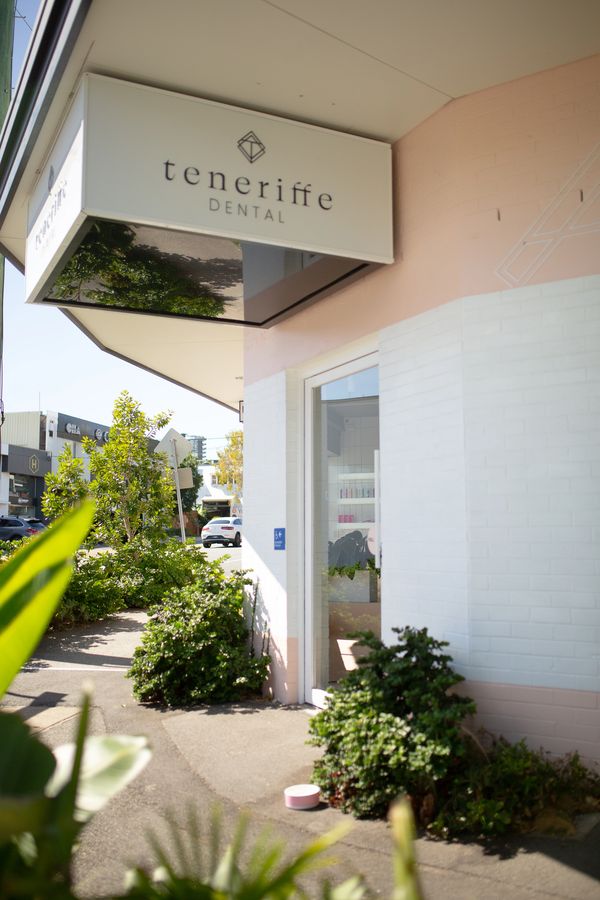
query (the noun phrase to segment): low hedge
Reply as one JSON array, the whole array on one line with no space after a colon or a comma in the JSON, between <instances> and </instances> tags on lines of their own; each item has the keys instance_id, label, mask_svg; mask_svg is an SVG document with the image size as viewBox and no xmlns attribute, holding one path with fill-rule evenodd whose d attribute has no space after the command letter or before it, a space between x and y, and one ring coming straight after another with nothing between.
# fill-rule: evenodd
<instances>
[{"instance_id":1,"label":"low hedge","mask_svg":"<svg viewBox=\"0 0 600 900\"><path fill-rule=\"evenodd\" d=\"M371 650L332 692L327 708L310 719L311 743L324 748L324 755L315 764L313 778L330 804L359 817L384 817L396 796L408 794L418 822L433 834L445 837L464 835L486 836L539 827L543 816L557 828L568 831L573 813L600 809L600 777L583 765L577 754L553 761L546 752L530 750L523 741L512 745L501 738L473 735L465 725L465 719L476 711L474 702L451 691L463 678L451 669L451 657L442 652L447 643L433 639L425 629L396 629L397 643L387 647L370 632L351 635Z\"/></svg>"},{"instance_id":2,"label":"low hedge","mask_svg":"<svg viewBox=\"0 0 600 900\"><path fill-rule=\"evenodd\" d=\"M138 700L174 706L233 701L259 693L267 675L269 659L264 647L259 654L255 654L244 618L245 588L250 582L241 571L228 576L216 571L204 573L201 581L186 587L172 589L154 609L143 633L141 643L134 652L133 662L128 674L134 682L134 694Z\"/></svg>"}]
</instances>

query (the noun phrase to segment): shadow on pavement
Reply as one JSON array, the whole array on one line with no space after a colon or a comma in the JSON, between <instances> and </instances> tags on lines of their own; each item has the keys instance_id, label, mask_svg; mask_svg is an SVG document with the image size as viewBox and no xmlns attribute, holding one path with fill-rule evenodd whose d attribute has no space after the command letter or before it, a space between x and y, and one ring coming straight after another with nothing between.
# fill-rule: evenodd
<instances>
[{"instance_id":1,"label":"shadow on pavement","mask_svg":"<svg viewBox=\"0 0 600 900\"><path fill-rule=\"evenodd\" d=\"M48 631L41 644L39 649L49 643L59 646L65 646L69 647L75 645L84 646L92 644L114 642L115 633L124 633L142 631L147 615L145 610L138 609L123 613L114 614L99 622L71 625L67 627L53 627Z\"/></svg>"},{"instance_id":2,"label":"shadow on pavement","mask_svg":"<svg viewBox=\"0 0 600 900\"><path fill-rule=\"evenodd\" d=\"M438 844L449 848L462 848L468 852L478 847L485 858L489 859L492 864L503 863L529 856L533 859L543 856L563 866L600 881L600 822L590 832L578 837L562 837L542 834L510 835L504 838L486 839L460 839L444 841L423 834L419 834L419 843L423 843L425 847Z\"/></svg>"},{"instance_id":3,"label":"shadow on pavement","mask_svg":"<svg viewBox=\"0 0 600 900\"><path fill-rule=\"evenodd\" d=\"M25 706L41 706L46 707L59 705L68 695L63 692L45 691L36 696L27 694L22 694L14 691L8 690L5 696L31 701Z\"/></svg>"}]
</instances>

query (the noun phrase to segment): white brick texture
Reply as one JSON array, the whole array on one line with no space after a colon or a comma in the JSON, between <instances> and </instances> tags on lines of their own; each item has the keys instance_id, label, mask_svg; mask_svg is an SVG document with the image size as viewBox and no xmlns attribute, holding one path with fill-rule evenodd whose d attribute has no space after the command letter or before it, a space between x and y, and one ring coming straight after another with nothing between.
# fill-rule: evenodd
<instances>
[{"instance_id":1,"label":"white brick texture","mask_svg":"<svg viewBox=\"0 0 600 900\"><path fill-rule=\"evenodd\" d=\"M383 581L383 623L388 636L393 625L427 625L435 635L448 640L459 669L472 680L582 690L600 690L600 277L588 277L462 299L383 330L380 341Z\"/></svg>"},{"instance_id":2,"label":"white brick texture","mask_svg":"<svg viewBox=\"0 0 600 900\"><path fill-rule=\"evenodd\" d=\"M245 393L244 450L244 535L242 553L242 567L249 569L259 588L259 625L271 635L272 675L272 690L279 699L296 702L298 685L297 610L297 580L288 573L297 571L299 546L297 505L299 501L296 473L298 462L297 415L297 391L293 372L283 372L246 387ZM286 550L274 550L274 530L277 526L286 528Z\"/></svg>"}]
</instances>

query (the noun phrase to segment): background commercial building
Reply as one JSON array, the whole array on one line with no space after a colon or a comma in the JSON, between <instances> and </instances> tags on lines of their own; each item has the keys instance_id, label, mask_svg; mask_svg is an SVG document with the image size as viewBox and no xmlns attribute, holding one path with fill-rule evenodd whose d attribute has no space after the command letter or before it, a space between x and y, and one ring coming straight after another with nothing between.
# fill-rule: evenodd
<instances>
[{"instance_id":1,"label":"background commercial building","mask_svg":"<svg viewBox=\"0 0 600 900\"><path fill-rule=\"evenodd\" d=\"M41 513L41 500L44 490L44 477L50 470L50 455L33 447L17 446L2 442L1 449L0 496L0 515L11 515L40 517Z\"/></svg>"},{"instance_id":2,"label":"background commercial building","mask_svg":"<svg viewBox=\"0 0 600 900\"><path fill-rule=\"evenodd\" d=\"M187 439L192 446L192 452L200 463L203 463L206 459L206 438L203 436L185 434L182 436Z\"/></svg>"},{"instance_id":3,"label":"background commercial building","mask_svg":"<svg viewBox=\"0 0 600 900\"><path fill-rule=\"evenodd\" d=\"M92 438L100 447L108 440L109 426L89 421L67 414L56 412L26 411L28 412L6 412L2 432L3 439L10 443L46 451L51 459L51 472L56 472L58 467L58 458L67 445L70 449L73 457L83 459L86 473L88 457L83 450L82 438Z\"/></svg>"},{"instance_id":4,"label":"background commercial building","mask_svg":"<svg viewBox=\"0 0 600 900\"><path fill-rule=\"evenodd\" d=\"M83 451L82 438L86 436L94 439L101 446L108 439L109 427L62 413L52 412L28 411L6 413L2 431L2 439L7 445L7 452L2 461L3 470L6 474L8 490L6 496L0 489L0 512L26 516L42 517L41 501L45 490L45 475L58 469L60 455L68 444L74 458L82 458L84 465L84 472L89 478L88 457Z\"/></svg>"},{"instance_id":5,"label":"background commercial building","mask_svg":"<svg viewBox=\"0 0 600 900\"><path fill-rule=\"evenodd\" d=\"M481 724L558 752L579 748L587 757L599 758L600 634L600 11L596 3L424 3L352 2L177 2L166 9L159 1L44 3L29 59L1 140L0 238L7 253L26 270L31 300L56 304L103 348L236 409L245 404L244 562L259 578L263 623L271 632L273 694L285 702L323 702L324 691L349 662L344 634L365 624L389 638L395 625L425 626L445 641L478 704ZM85 226L101 237L151 249L153 259L177 258L178 272L213 287L209 306L124 307L97 295L80 304L56 268ZM362 594L348 595L329 577L330 566L371 554L381 566L381 590L366 576Z\"/></svg>"}]
</instances>

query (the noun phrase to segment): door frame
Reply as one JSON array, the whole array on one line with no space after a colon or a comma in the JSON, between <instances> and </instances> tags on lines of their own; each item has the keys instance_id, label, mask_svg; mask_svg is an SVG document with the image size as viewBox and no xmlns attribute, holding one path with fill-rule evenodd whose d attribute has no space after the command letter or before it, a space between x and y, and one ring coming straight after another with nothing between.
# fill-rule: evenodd
<instances>
[{"instance_id":1,"label":"door frame","mask_svg":"<svg viewBox=\"0 0 600 900\"><path fill-rule=\"evenodd\" d=\"M332 365L304 378L303 422L304 426L304 566L303 576L304 589L301 593L304 599L303 620L303 663L301 675L304 702L320 708L326 705L328 692L314 687L314 662L313 658L314 646L313 634L314 616L313 568L314 498L313 484L314 470L314 389L321 387L330 382L379 365L379 352L374 350L344 362Z\"/></svg>"}]
</instances>

